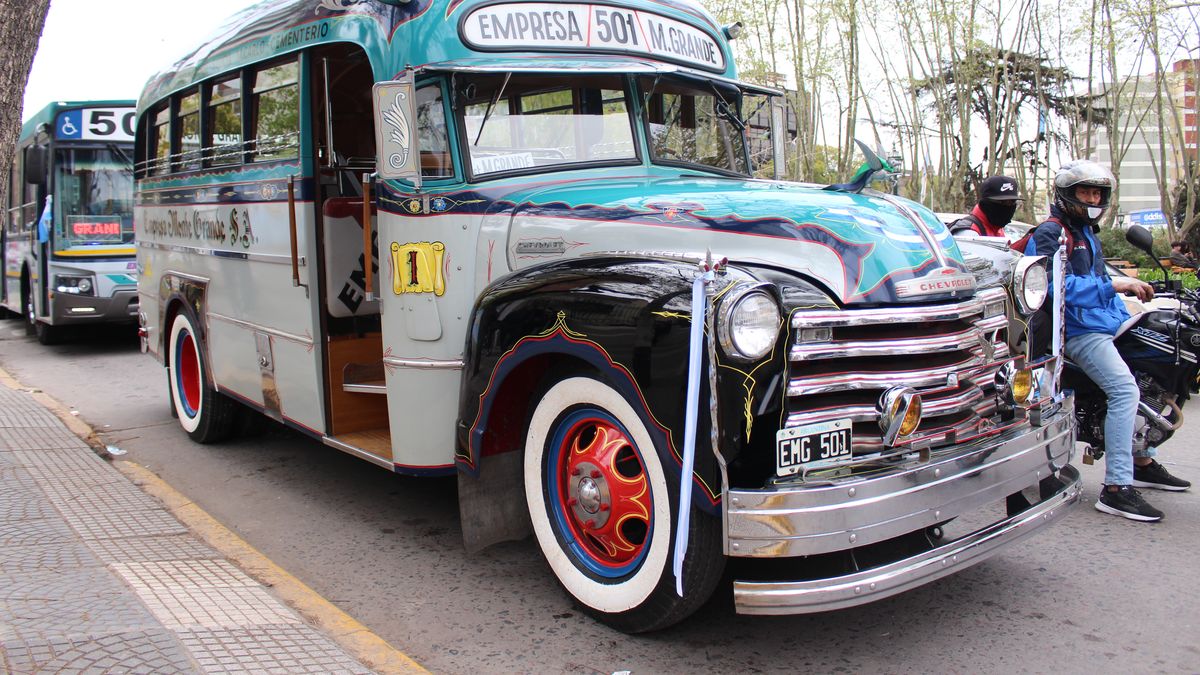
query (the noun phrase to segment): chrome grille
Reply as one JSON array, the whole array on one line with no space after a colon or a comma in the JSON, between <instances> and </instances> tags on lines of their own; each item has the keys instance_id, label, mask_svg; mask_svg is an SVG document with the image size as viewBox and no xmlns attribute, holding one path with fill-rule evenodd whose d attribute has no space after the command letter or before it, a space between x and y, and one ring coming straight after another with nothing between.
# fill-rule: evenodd
<instances>
[{"instance_id":1,"label":"chrome grille","mask_svg":"<svg viewBox=\"0 0 1200 675\"><path fill-rule=\"evenodd\" d=\"M995 411L994 374L1008 358L1006 311L983 319L985 308L1008 303L1008 295L1002 287L981 290L973 299L933 306L792 313L791 324L796 341L789 348L786 428L849 417L854 423L854 455L859 456L880 452L883 448L875 407L881 393L891 386L909 386L922 394L923 420L911 439L935 448L986 430ZM802 335L815 333L809 329L827 329L828 341L801 342Z\"/></svg>"}]
</instances>

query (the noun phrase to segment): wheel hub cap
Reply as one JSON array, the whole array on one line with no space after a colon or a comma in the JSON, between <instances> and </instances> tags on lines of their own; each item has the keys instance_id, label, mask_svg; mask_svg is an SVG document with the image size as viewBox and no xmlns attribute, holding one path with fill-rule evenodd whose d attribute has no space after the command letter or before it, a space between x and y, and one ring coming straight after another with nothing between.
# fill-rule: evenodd
<instances>
[{"instance_id":1,"label":"wheel hub cap","mask_svg":"<svg viewBox=\"0 0 1200 675\"><path fill-rule=\"evenodd\" d=\"M566 523L581 548L591 559L604 566L625 565L637 560L647 546L652 500L644 466L632 443L620 427L607 420L592 418L575 423L562 439L563 451L558 469Z\"/></svg>"}]
</instances>

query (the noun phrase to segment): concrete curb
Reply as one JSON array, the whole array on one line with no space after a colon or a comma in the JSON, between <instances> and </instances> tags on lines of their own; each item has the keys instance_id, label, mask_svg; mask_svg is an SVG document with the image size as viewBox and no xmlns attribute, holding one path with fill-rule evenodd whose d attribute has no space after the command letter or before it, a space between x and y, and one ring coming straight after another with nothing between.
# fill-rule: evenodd
<instances>
[{"instance_id":1,"label":"concrete curb","mask_svg":"<svg viewBox=\"0 0 1200 675\"><path fill-rule=\"evenodd\" d=\"M409 656L398 650L282 568L215 519L148 469L130 461L118 460L112 462L113 466L145 492L158 500L196 536L233 562L251 577L272 589L277 596L311 622L352 655L374 670L387 675L429 672ZM74 433L106 459L112 459L94 430L65 406L44 392L23 385L0 367L0 383L12 389L29 392L37 402L55 414Z\"/></svg>"}]
</instances>

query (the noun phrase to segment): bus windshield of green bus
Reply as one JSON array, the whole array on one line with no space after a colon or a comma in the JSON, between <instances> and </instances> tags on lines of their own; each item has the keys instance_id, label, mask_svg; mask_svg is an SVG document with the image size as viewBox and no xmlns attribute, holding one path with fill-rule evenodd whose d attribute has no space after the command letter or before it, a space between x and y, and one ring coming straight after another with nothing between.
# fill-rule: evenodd
<instances>
[{"instance_id":1,"label":"bus windshield of green bus","mask_svg":"<svg viewBox=\"0 0 1200 675\"><path fill-rule=\"evenodd\" d=\"M132 205L133 183L131 157L132 147L110 144L105 148L58 148L55 154L55 178L54 185L56 236L59 248L82 245L131 243L133 239Z\"/></svg>"}]
</instances>

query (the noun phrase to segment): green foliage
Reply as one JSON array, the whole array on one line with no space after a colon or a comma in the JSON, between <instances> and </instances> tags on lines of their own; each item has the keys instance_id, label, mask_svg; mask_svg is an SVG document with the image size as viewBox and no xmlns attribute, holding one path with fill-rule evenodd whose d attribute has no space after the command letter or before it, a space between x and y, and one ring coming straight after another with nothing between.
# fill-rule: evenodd
<instances>
[{"instance_id":1,"label":"green foliage","mask_svg":"<svg viewBox=\"0 0 1200 675\"><path fill-rule=\"evenodd\" d=\"M1102 228L1098 235L1105 258L1116 258L1128 261L1139 268L1145 269L1149 268L1157 269L1157 265L1148 255L1128 243L1125 239L1125 230L1120 228ZM1156 230L1153 248L1157 258L1166 258L1170 253L1170 243L1164 230Z\"/></svg>"},{"instance_id":2,"label":"green foliage","mask_svg":"<svg viewBox=\"0 0 1200 675\"><path fill-rule=\"evenodd\" d=\"M1181 279L1185 288L1190 289L1200 288L1200 282L1194 272L1186 272L1181 274L1170 273L1171 279ZM1139 270L1139 278L1145 281L1158 281L1163 279L1163 272L1156 267L1149 269L1144 268Z\"/></svg>"}]
</instances>

